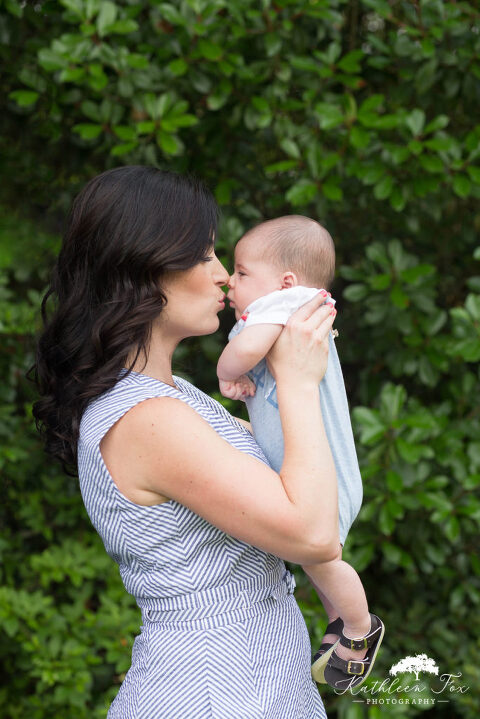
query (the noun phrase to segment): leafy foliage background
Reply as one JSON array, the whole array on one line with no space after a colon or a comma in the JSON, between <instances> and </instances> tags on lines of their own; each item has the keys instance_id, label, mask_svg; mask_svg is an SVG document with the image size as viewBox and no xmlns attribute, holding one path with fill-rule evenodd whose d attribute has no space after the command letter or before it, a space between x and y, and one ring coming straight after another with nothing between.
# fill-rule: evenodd
<instances>
[{"instance_id":1,"label":"leafy foliage background","mask_svg":"<svg viewBox=\"0 0 480 719\"><path fill-rule=\"evenodd\" d=\"M3 75L0 252L1 407L0 412L1 523L0 652L3 666L0 702L5 719L103 718L130 662L130 650L141 617L84 513L76 482L46 460L32 425L31 406L35 394L23 375L33 360L34 335L39 326L39 303L72 197L90 176L118 164L152 164L202 176L214 191L223 213L218 252L230 268L234 242L256 221L295 211L324 221L336 240L338 273L336 283L338 342L354 420L365 490L365 503L348 539L345 555L363 575L372 610L384 617L388 630L372 681L386 678L390 666L404 656L424 652L434 657L442 673L463 673L459 682L470 690L449 694L445 704L413 705L411 693L395 694L396 703L367 706L322 690L329 716L347 719L407 716L477 717L480 680L480 561L478 557L480 462L479 381L480 337L480 242L479 8L477 2L380 0L187 0L165 3L149 0L40 0L36 3L1 0L0 28ZM177 371L215 394L215 363L233 318L226 313L219 334L183 343L176 355ZM322 635L326 617L300 569L295 567L298 597L315 646ZM237 414L244 408L225 402Z\"/></svg>"}]
</instances>

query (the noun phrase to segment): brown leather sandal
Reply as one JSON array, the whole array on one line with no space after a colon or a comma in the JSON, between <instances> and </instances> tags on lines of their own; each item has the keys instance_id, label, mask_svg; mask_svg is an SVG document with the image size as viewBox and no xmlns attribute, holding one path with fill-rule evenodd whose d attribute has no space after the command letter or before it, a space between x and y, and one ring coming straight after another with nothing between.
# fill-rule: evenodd
<instances>
[{"instance_id":1,"label":"brown leather sandal","mask_svg":"<svg viewBox=\"0 0 480 719\"><path fill-rule=\"evenodd\" d=\"M325 682L334 688L343 690L358 686L363 683L370 673L372 669L385 632L385 626L378 616L371 614L371 628L369 633L363 637L356 639L346 638L342 631L339 641L342 645L352 650L368 649L366 656L360 660L345 660L339 657L333 649L331 653L324 671Z\"/></svg>"},{"instance_id":2,"label":"brown leather sandal","mask_svg":"<svg viewBox=\"0 0 480 719\"><path fill-rule=\"evenodd\" d=\"M326 683L324 672L326 666L329 658L340 640L339 638L334 644L326 642L322 643L319 649L314 656L311 671L312 676L317 683ZM330 634L341 635L344 625L343 620L339 617L327 625L324 633L325 635Z\"/></svg>"}]
</instances>

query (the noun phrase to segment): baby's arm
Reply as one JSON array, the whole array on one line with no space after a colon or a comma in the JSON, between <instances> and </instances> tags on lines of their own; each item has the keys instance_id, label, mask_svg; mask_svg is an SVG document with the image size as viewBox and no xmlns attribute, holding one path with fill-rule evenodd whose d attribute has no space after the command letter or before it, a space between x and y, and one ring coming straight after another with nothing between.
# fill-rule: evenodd
<instances>
[{"instance_id":1,"label":"baby's arm","mask_svg":"<svg viewBox=\"0 0 480 719\"><path fill-rule=\"evenodd\" d=\"M217 375L220 381L234 381L254 367L268 352L282 331L284 325L278 324L268 324L264 323L250 326L245 328L226 345L219 359L217 366Z\"/></svg>"}]
</instances>

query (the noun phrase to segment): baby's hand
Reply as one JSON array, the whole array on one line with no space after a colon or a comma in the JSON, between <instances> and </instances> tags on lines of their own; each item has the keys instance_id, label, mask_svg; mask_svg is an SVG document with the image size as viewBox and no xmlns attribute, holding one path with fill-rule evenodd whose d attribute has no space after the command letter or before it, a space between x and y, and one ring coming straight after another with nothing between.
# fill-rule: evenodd
<instances>
[{"instance_id":1,"label":"baby's hand","mask_svg":"<svg viewBox=\"0 0 480 719\"><path fill-rule=\"evenodd\" d=\"M254 383L249 379L247 375L241 375L240 377L232 381L219 380L219 386L221 394L226 398L245 401L245 396L254 396L256 388Z\"/></svg>"}]
</instances>

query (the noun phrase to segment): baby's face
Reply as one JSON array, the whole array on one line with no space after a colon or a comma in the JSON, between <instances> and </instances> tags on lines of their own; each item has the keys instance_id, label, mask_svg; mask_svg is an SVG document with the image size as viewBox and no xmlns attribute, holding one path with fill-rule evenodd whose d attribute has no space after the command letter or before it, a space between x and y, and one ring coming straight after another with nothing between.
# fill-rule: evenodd
<instances>
[{"instance_id":1,"label":"baby's face","mask_svg":"<svg viewBox=\"0 0 480 719\"><path fill-rule=\"evenodd\" d=\"M227 297L235 311L235 316L238 321L248 305L260 297L282 288L283 273L277 268L265 261L258 259L258 253L255 249L254 243L250 238L246 240L240 240L235 249L235 257L234 272L230 278L228 285L229 289Z\"/></svg>"}]
</instances>

